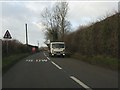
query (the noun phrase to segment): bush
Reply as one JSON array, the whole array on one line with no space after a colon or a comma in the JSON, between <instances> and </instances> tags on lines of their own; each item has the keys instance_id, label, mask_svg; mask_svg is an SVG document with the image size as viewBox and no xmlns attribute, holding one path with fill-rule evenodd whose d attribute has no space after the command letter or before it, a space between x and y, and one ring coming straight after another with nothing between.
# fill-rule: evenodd
<instances>
[{"instance_id":1,"label":"bush","mask_svg":"<svg viewBox=\"0 0 120 90\"><path fill-rule=\"evenodd\" d=\"M27 46L23 44L17 40L8 40L10 41L3 40L2 43L2 57L4 57L14 54L24 53L31 52L31 48L30 48ZM8 54L7 51L7 42L8 44Z\"/></svg>"},{"instance_id":2,"label":"bush","mask_svg":"<svg viewBox=\"0 0 120 90\"><path fill-rule=\"evenodd\" d=\"M95 55L104 55L113 57L117 58L118 56L118 20L120 19L119 17L119 13L116 14L101 21L97 22L93 24L90 25L92 26L86 26L85 28L85 26L81 28L81 27L77 30L75 32L71 32L71 33L65 36L66 49L71 52L74 53L80 53L82 55L92 56Z\"/></svg>"},{"instance_id":3,"label":"bush","mask_svg":"<svg viewBox=\"0 0 120 90\"><path fill-rule=\"evenodd\" d=\"M78 53L74 53L76 54L72 55L72 57L78 59L89 63L95 65L102 66L106 68L108 68L114 70L118 70L118 59L116 58L114 58L110 56L100 55L92 56L82 55Z\"/></svg>"}]
</instances>

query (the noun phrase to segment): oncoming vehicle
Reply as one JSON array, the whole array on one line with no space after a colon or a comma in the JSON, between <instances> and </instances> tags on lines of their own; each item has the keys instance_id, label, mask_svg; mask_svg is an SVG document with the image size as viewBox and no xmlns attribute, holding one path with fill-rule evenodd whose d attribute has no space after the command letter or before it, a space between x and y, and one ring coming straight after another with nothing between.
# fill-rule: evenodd
<instances>
[{"instance_id":1,"label":"oncoming vehicle","mask_svg":"<svg viewBox=\"0 0 120 90\"><path fill-rule=\"evenodd\" d=\"M63 55L61 56L65 56L65 43L63 42L51 42L50 45L50 56L55 56L55 55L59 56Z\"/></svg>"}]
</instances>

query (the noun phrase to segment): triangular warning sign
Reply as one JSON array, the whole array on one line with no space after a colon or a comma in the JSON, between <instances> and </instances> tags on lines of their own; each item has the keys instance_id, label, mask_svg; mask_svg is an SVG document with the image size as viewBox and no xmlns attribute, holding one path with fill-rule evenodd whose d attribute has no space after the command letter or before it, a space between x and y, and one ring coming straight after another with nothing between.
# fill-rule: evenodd
<instances>
[{"instance_id":1,"label":"triangular warning sign","mask_svg":"<svg viewBox=\"0 0 120 90\"><path fill-rule=\"evenodd\" d=\"M12 38L8 30L7 30L3 38L7 39L11 39Z\"/></svg>"}]
</instances>

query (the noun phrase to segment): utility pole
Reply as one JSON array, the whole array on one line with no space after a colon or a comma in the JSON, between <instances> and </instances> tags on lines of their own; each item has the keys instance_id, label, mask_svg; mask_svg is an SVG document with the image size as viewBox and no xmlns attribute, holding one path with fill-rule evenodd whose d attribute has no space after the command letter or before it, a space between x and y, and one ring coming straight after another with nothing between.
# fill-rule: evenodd
<instances>
[{"instance_id":1,"label":"utility pole","mask_svg":"<svg viewBox=\"0 0 120 90\"><path fill-rule=\"evenodd\" d=\"M39 47L39 41L37 41L38 45L38 49Z\"/></svg>"},{"instance_id":2,"label":"utility pole","mask_svg":"<svg viewBox=\"0 0 120 90\"><path fill-rule=\"evenodd\" d=\"M27 29L27 24L25 24L26 30L26 45L28 45L28 40Z\"/></svg>"},{"instance_id":3,"label":"utility pole","mask_svg":"<svg viewBox=\"0 0 120 90\"><path fill-rule=\"evenodd\" d=\"M7 47L7 56L9 54L8 49L8 40L6 41Z\"/></svg>"}]
</instances>

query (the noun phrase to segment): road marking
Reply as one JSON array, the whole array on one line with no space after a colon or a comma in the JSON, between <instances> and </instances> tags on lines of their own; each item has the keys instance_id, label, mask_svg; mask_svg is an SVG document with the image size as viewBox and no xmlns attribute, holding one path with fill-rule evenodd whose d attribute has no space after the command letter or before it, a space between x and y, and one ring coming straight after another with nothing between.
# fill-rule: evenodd
<instances>
[{"instance_id":1,"label":"road marking","mask_svg":"<svg viewBox=\"0 0 120 90\"><path fill-rule=\"evenodd\" d=\"M78 79L73 76L70 76L71 80L72 79L84 88L88 90L93 90L91 88L86 85Z\"/></svg>"},{"instance_id":2,"label":"road marking","mask_svg":"<svg viewBox=\"0 0 120 90\"><path fill-rule=\"evenodd\" d=\"M48 58L47 56L43 51L44 56L47 57L48 60L50 60L49 56Z\"/></svg>"},{"instance_id":3,"label":"road marking","mask_svg":"<svg viewBox=\"0 0 120 90\"><path fill-rule=\"evenodd\" d=\"M26 60L26 62L32 62L32 60Z\"/></svg>"},{"instance_id":4,"label":"road marking","mask_svg":"<svg viewBox=\"0 0 120 90\"><path fill-rule=\"evenodd\" d=\"M52 61L50 62L55 65L58 69L63 69L61 67L56 64Z\"/></svg>"},{"instance_id":5,"label":"road marking","mask_svg":"<svg viewBox=\"0 0 120 90\"><path fill-rule=\"evenodd\" d=\"M47 60L45 59L41 60L44 62L47 62Z\"/></svg>"},{"instance_id":6,"label":"road marking","mask_svg":"<svg viewBox=\"0 0 120 90\"><path fill-rule=\"evenodd\" d=\"M44 56L46 56L46 55L43 51Z\"/></svg>"},{"instance_id":7,"label":"road marking","mask_svg":"<svg viewBox=\"0 0 120 90\"><path fill-rule=\"evenodd\" d=\"M35 62L47 62L49 60L45 59L43 59L39 60L41 59L36 59ZM24 60L27 62L34 62L34 61L30 59L31 60Z\"/></svg>"},{"instance_id":8,"label":"road marking","mask_svg":"<svg viewBox=\"0 0 120 90\"><path fill-rule=\"evenodd\" d=\"M39 60L36 60L37 63Z\"/></svg>"},{"instance_id":9,"label":"road marking","mask_svg":"<svg viewBox=\"0 0 120 90\"><path fill-rule=\"evenodd\" d=\"M47 57L48 61L49 60L51 59Z\"/></svg>"}]
</instances>

